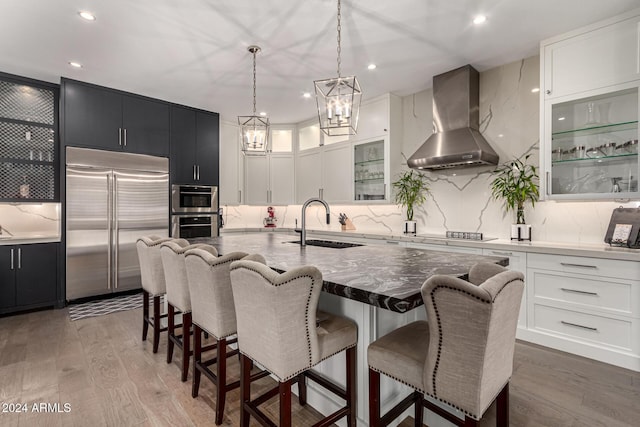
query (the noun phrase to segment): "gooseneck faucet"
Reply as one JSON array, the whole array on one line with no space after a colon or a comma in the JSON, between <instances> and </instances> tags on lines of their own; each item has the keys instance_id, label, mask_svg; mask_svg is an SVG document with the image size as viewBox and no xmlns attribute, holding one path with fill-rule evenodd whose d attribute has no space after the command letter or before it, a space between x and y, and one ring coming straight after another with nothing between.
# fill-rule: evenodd
<instances>
[{"instance_id":1,"label":"gooseneck faucet","mask_svg":"<svg viewBox=\"0 0 640 427\"><path fill-rule=\"evenodd\" d=\"M300 244L302 247L306 246L306 208L312 203L317 202L323 204L326 210L326 223L330 225L330 209L328 203L322 199L318 198L311 198L304 202L302 207L301 232L301 237Z\"/></svg>"}]
</instances>

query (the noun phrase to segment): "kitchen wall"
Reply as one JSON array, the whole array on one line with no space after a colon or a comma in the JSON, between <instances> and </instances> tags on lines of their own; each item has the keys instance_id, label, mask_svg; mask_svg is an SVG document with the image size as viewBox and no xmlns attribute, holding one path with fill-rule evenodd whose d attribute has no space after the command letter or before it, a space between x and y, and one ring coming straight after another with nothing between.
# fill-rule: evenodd
<instances>
[{"instance_id":1,"label":"kitchen wall","mask_svg":"<svg viewBox=\"0 0 640 427\"><path fill-rule=\"evenodd\" d=\"M539 93L532 93L531 89L539 87L539 56L534 56L480 73L480 130L499 155L501 163L531 153L531 163L538 164L539 148ZM515 213L505 214L500 202L492 200L490 190L492 166L441 172L427 172L431 193L426 203L416 210L415 218L418 222L418 233L443 235L447 230L464 231L481 231L488 236L508 239L510 235L510 224L515 221ZM601 243L610 219L611 211L618 206L639 207L639 202L566 202L544 201L526 208L525 219L533 228L533 240L564 242ZM346 206L330 206L335 219L329 227L324 222L324 211L317 207L309 209L307 220L308 228L339 230L337 214L344 211L353 221L358 231L377 233L401 233L404 217L396 205L351 205ZM429 89L403 98L403 125L404 137L402 152L408 158L432 132L432 91ZM260 227L266 214L266 207L238 206L224 208L225 228ZM300 219L300 205L276 207L279 227L294 227L296 218Z\"/></svg>"},{"instance_id":2,"label":"kitchen wall","mask_svg":"<svg viewBox=\"0 0 640 427\"><path fill-rule=\"evenodd\" d=\"M60 236L60 203L25 203L23 204L11 203L0 204L0 225L3 230L3 235L30 236L42 236L51 237Z\"/></svg>"}]
</instances>

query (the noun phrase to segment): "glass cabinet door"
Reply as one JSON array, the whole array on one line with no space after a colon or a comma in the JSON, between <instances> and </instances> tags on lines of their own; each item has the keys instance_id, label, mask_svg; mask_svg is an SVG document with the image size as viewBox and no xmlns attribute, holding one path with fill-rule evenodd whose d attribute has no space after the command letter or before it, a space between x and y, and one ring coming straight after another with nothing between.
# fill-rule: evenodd
<instances>
[{"instance_id":1,"label":"glass cabinet door","mask_svg":"<svg viewBox=\"0 0 640 427\"><path fill-rule=\"evenodd\" d=\"M547 182L549 194L558 198L629 198L638 196L638 177L640 169L638 159L638 87L630 89L551 105L551 137L550 152L545 153L550 157L550 178Z\"/></svg>"},{"instance_id":2,"label":"glass cabinet door","mask_svg":"<svg viewBox=\"0 0 640 427\"><path fill-rule=\"evenodd\" d=\"M384 140L380 140L367 143L354 145L354 197L356 201L367 200L385 200L386 196L385 191L385 170L384 147Z\"/></svg>"}]
</instances>

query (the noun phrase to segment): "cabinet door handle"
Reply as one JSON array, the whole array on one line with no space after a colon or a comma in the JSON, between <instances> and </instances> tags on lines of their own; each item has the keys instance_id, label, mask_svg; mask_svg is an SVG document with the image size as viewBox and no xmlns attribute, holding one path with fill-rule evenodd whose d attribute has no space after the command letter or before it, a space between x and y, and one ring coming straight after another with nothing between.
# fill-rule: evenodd
<instances>
[{"instance_id":1,"label":"cabinet door handle","mask_svg":"<svg viewBox=\"0 0 640 427\"><path fill-rule=\"evenodd\" d=\"M118 132L118 136L119 146L122 146L122 128L119 128Z\"/></svg>"},{"instance_id":2,"label":"cabinet door handle","mask_svg":"<svg viewBox=\"0 0 640 427\"><path fill-rule=\"evenodd\" d=\"M581 294L597 296L598 294L599 293L572 289L568 288L560 288L561 290L565 292Z\"/></svg>"},{"instance_id":3,"label":"cabinet door handle","mask_svg":"<svg viewBox=\"0 0 640 427\"><path fill-rule=\"evenodd\" d=\"M596 328L582 325L564 321L561 321L562 324L575 327L592 331L598 331L598 329Z\"/></svg>"},{"instance_id":4,"label":"cabinet door handle","mask_svg":"<svg viewBox=\"0 0 640 427\"><path fill-rule=\"evenodd\" d=\"M551 90L546 90L546 94L549 95L552 93Z\"/></svg>"},{"instance_id":5,"label":"cabinet door handle","mask_svg":"<svg viewBox=\"0 0 640 427\"><path fill-rule=\"evenodd\" d=\"M550 195L550 187L549 182L550 172L547 171L546 174L546 182L545 187L546 185L545 191L546 195Z\"/></svg>"},{"instance_id":6,"label":"cabinet door handle","mask_svg":"<svg viewBox=\"0 0 640 427\"><path fill-rule=\"evenodd\" d=\"M569 267L588 268L591 269L596 269L599 267L592 265L577 264L571 263L566 263L562 262L560 263L562 266Z\"/></svg>"},{"instance_id":7,"label":"cabinet door handle","mask_svg":"<svg viewBox=\"0 0 640 427\"><path fill-rule=\"evenodd\" d=\"M241 190L238 190L238 203L241 203L242 201L242 199Z\"/></svg>"},{"instance_id":8,"label":"cabinet door handle","mask_svg":"<svg viewBox=\"0 0 640 427\"><path fill-rule=\"evenodd\" d=\"M127 145L127 130L128 129L124 128L124 147L128 146Z\"/></svg>"},{"instance_id":9,"label":"cabinet door handle","mask_svg":"<svg viewBox=\"0 0 640 427\"><path fill-rule=\"evenodd\" d=\"M195 182L196 178L196 165L194 164L192 168L193 172L193 179Z\"/></svg>"},{"instance_id":10,"label":"cabinet door handle","mask_svg":"<svg viewBox=\"0 0 640 427\"><path fill-rule=\"evenodd\" d=\"M400 243L397 241L386 241L387 245L388 244L398 245Z\"/></svg>"},{"instance_id":11,"label":"cabinet door handle","mask_svg":"<svg viewBox=\"0 0 640 427\"><path fill-rule=\"evenodd\" d=\"M11 249L10 252L10 257L11 265L10 269L13 270L14 270L14 249Z\"/></svg>"},{"instance_id":12,"label":"cabinet door handle","mask_svg":"<svg viewBox=\"0 0 640 427\"><path fill-rule=\"evenodd\" d=\"M21 269L21 248L18 248L18 269Z\"/></svg>"},{"instance_id":13,"label":"cabinet door handle","mask_svg":"<svg viewBox=\"0 0 640 427\"><path fill-rule=\"evenodd\" d=\"M200 181L198 180L200 180L200 167L201 166L197 165L197 176L196 180Z\"/></svg>"},{"instance_id":14,"label":"cabinet door handle","mask_svg":"<svg viewBox=\"0 0 640 427\"><path fill-rule=\"evenodd\" d=\"M504 256L512 256L512 252L506 252L492 251L491 253L495 255Z\"/></svg>"}]
</instances>

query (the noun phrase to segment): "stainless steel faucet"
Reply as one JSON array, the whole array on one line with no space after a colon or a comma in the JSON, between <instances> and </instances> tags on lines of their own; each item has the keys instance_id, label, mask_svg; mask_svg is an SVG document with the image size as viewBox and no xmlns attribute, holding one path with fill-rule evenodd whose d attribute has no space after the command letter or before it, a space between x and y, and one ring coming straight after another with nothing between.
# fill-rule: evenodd
<instances>
[{"instance_id":1,"label":"stainless steel faucet","mask_svg":"<svg viewBox=\"0 0 640 427\"><path fill-rule=\"evenodd\" d=\"M330 210L329 206L327 202L319 198L311 198L304 202L302 209L301 232L301 237L300 244L302 247L306 246L306 208L312 203L317 202L323 204L326 210L326 223L330 225Z\"/></svg>"}]
</instances>

